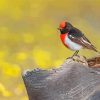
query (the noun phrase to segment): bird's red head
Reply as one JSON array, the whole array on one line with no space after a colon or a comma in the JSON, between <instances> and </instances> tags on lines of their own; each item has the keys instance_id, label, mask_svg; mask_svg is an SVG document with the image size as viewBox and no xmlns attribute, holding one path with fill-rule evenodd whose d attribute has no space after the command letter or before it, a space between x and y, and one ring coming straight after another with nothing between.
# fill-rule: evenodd
<instances>
[{"instance_id":1,"label":"bird's red head","mask_svg":"<svg viewBox=\"0 0 100 100\"><path fill-rule=\"evenodd\" d=\"M60 30L61 34L64 34L69 32L73 27L69 22L64 21L62 22L61 22L58 29Z\"/></svg>"},{"instance_id":2,"label":"bird's red head","mask_svg":"<svg viewBox=\"0 0 100 100\"><path fill-rule=\"evenodd\" d=\"M67 22L64 21L60 23L59 28L59 29L63 29L67 26Z\"/></svg>"}]
</instances>

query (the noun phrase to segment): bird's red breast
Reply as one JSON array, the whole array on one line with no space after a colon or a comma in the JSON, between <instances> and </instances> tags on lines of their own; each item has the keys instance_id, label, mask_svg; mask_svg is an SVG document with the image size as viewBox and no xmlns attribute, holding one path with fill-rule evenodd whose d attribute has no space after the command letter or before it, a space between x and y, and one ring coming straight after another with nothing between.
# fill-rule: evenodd
<instances>
[{"instance_id":1,"label":"bird's red breast","mask_svg":"<svg viewBox=\"0 0 100 100\"><path fill-rule=\"evenodd\" d=\"M68 33L64 34L60 34L60 37L63 44L68 48L68 46L65 42L65 38L69 37L68 36Z\"/></svg>"}]
</instances>

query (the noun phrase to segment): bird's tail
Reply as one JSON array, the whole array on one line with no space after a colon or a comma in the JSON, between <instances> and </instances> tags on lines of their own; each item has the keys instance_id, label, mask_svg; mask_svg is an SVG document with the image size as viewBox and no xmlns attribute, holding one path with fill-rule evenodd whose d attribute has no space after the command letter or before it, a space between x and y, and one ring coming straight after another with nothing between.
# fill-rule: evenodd
<instances>
[{"instance_id":1,"label":"bird's tail","mask_svg":"<svg viewBox=\"0 0 100 100\"><path fill-rule=\"evenodd\" d=\"M98 51L97 52L100 56L100 52Z\"/></svg>"},{"instance_id":2,"label":"bird's tail","mask_svg":"<svg viewBox=\"0 0 100 100\"><path fill-rule=\"evenodd\" d=\"M99 55L100 53L95 47L94 51L98 53Z\"/></svg>"},{"instance_id":3,"label":"bird's tail","mask_svg":"<svg viewBox=\"0 0 100 100\"><path fill-rule=\"evenodd\" d=\"M97 49L95 49L97 48L92 45L91 47L93 47L90 49L98 53L99 55L100 53Z\"/></svg>"}]
</instances>

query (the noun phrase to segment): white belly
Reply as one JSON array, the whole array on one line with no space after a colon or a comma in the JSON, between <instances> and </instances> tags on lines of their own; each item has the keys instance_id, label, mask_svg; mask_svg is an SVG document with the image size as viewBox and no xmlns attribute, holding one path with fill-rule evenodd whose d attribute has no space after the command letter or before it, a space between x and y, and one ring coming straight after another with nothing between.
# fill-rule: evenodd
<instances>
[{"instance_id":1,"label":"white belly","mask_svg":"<svg viewBox=\"0 0 100 100\"><path fill-rule=\"evenodd\" d=\"M66 36L65 41L66 45L70 48L69 49L76 51L81 49L82 47L82 46L78 44L73 42L67 37Z\"/></svg>"}]
</instances>

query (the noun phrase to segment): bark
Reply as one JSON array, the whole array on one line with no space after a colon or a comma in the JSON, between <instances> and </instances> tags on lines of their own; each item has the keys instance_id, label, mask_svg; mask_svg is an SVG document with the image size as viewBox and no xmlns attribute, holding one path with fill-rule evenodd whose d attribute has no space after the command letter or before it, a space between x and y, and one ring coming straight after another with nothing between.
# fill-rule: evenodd
<instances>
[{"instance_id":1,"label":"bark","mask_svg":"<svg viewBox=\"0 0 100 100\"><path fill-rule=\"evenodd\" d=\"M29 99L30 100L100 100L100 67L99 69L100 61L100 57L94 57L94 58L82 60L80 61L76 60L68 59L57 69L47 70L36 69L29 71L25 71L22 76L25 84ZM81 59L81 57L78 58ZM84 65L83 63L84 61ZM92 63L93 62L95 63Z\"/></svg>"}]
</instances>

